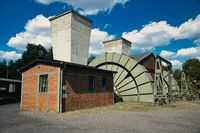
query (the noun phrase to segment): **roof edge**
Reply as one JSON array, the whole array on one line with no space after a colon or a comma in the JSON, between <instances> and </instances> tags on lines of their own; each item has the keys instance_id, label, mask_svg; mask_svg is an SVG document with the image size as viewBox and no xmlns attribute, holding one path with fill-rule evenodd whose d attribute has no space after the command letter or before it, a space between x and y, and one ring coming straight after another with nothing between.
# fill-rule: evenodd
<instances>
[{"instance_id":1,"label":"roof edge","mask_svg":"<svg viewBox=\"0 0 200 133\"><path fill-rule=\"evenodd\" d=\"M129 46L130 45L131 47L132 42L131 42L128 40L122 37L120 38L119 38L108 40L102 42L104 43L108 43L109 42L121 40L127 42Z\"/></svg>"},{"instance_id":2,"label":"roof edge","mask_svg":"<svg viewBox=\"0 0 200 133\"><path fill-rule=\"evenodd\" d=\"M69 10L68 10L62 13L51 18L49 18L49 21L51 21L65 15L71 13L73 13L88 21L91 23L94 22L92 20L88 18L83 15L82 15L76 11L72 9L71 9Z\"/></svg>"},{"instance_id":3,"label":"roof edge","mask_svg":"<svg viewBox=\"0 0 200 133\"><path fill-rule=\"evenodd\" d=\"M154 54L151 52L147 53L145 53L144 56L139 59L138 62L141 62L145 59L152 55L154 58L155 59L156 58ZM136 55L130 56L134 59L138 56L143 55L141 54L140 55Z\"/></svg>"},{"instance_id":4,"label":"roof edge","mask_svg":"<svg viewBox=\"0 0 200 133\"><path fill-rule=\"evenodd\" d=\"M0 82L1 81L13 82L17 82L21 83L21 80L13 79L4 78L0 78Z\"/></svg>"},{"instance_id":5,"label":"roof edge","mask_svg":"<svg viewBox=\"0 0 200 133\"><path fill-rule=\"evenodd\" d=\"M81 68L94 70L98 71L102 71L107 72L116 73L116 72L108 70L98 69L98 68L86 65L77 64L68 62L61 61L57 60L41 59L37 59L28 64L18 70L18 71L22 73L28 69L36 64L46 64L54 66L63 67L66 65L73 66L73 67L77 67Z\"/></svg>"}]
</instances>

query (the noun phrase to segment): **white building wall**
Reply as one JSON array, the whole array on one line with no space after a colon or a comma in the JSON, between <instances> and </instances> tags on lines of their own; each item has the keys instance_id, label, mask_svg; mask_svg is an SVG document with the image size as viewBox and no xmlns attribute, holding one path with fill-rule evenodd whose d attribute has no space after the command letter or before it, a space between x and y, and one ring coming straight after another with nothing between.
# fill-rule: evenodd
<instances>
[{"instance_id":1,"label":"white building wall","mask_svg":"<svg viewBox=\"0 0 200 133\"><path fill-rule=\"evenodd\" d=\"M53 20L54 21L50 21L51 25L51 36L52 40L53 54L53 59L58 60L71 62L71 43L70 45L71 39L71 14L70 14L63 16Z\"/></svg>"},{"instance_id":2,"label":"white building wall","mask_svg":"<svg viewBox=\"0 0 200 133\"><path fill-rule=\"evenodd\" d=\"M71 30L72 36L71 35L72 43L72 58L72 62L80 64L88 65L87 64L89 49L90 42L91 28L91 23L89 23L85 20L81 18L76 15L73 15L72 20L73 21L72 26L72 32Z\"/></svg>"},{"instance_id":3,"label":"white building wall","mask_svg":"<svg viewBox=\"0 0 200 133\"><path fill-rule=\"evenodd\" d=\"M122 47L121 43L115 42L109 42L104 44L104 48L105 52L110 53L117 53L121 54L122 52Z\"/></svg>"},{"instance_id":4,"label":"white building wall","mask_svg":"<svg viewBox=\"0 0 200 133\"><path fill-rule=\"evenodd\" d=\"M131 48L132 47L126 44L125 44L123 45L122 46L122 50L124 54L129 55L130 55Z\"/></svg>"},{"instance_id":5,"label":"white building wall","mask_svg":"<svg viewBox=\"0 0 200 133\"><path fill-rule=\"evenodd\" d=\"M131 47L130 49L130 44L126 44L128 43L126 42L122 39L116 39L112 40L104 42L104 48L105 52L110 53L116 53L129 55L130 53Z\"/></svg>"}]
</instances>

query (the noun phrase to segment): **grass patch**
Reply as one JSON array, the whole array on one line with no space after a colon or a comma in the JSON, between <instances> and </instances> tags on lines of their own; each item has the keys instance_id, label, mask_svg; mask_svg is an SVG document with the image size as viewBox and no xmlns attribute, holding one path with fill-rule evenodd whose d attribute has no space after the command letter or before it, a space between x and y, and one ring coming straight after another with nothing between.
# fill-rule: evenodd
<instances>
[{"instance_id":1,"label":"grass patch","mask_svg":"<svg viewBox=\"0 0 200 133\"><path fill-rule=\"evenodd\" d=\"M166 105L170 108L174 108L180 110L193 110L200 109L200 104L193 103L192 101L177 101L175 102L168 105Z\"/></svg>"},{"instance_id":2,"label":"grass patch","mask_svg":"<svg viewBox=\"0 0 200 133\"><path fill-rule=\"evenodd\" d=\"M193 103L189 101L176 101L176 102L168 104L169 105L155 105L155 107L152 103L136 102L123 102L112 104L114 105L109 105L100 107L96 107L88 109L83 109L70 112L63 113L65 114L70 113L68 114L75 113L83 113L98 112L121 111L137 111L154 110L164 110L168 109L185 110L200 110L200 104Z\"/></svg>"}]
</instances>

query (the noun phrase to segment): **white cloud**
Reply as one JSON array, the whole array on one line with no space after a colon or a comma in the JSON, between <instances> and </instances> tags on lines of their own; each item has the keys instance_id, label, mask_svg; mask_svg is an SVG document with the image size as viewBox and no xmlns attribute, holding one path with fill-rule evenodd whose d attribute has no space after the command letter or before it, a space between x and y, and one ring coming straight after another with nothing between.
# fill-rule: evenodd
<instances>
[{"instance_id":1,"label":"white cloud","mask_svg":"<svg viewBox=\"0 0 200 133\"><path fill-rule=\"evenodd\" d=\"M96 29L92 29L91 33L90 46L89 53L92 54L99 54L105 51L103 49L103 45L102 43L103 41L112 39L116 36L112 35L109 35L106 31L102 31L98 28L94 28Z\"/></svg>"},{"instance_id":2,"label":"white cloud","mask_svg":"<svg viewBox=\"0 0 200 133\"><path fill-rule=\"evenodd\" d=\"M173 68L181 68L182 64L183 63L178 60L170 60L170 61L172 64Z\"/></svg>"},{"instance_id":3,"label":"white cloud","mask_svg":"<svg viewBox=\"0 0 200 133\"><path fill-rule=\"evenodd\" d=\"M161 45L165 45L169 44L171 39L175 36L176 32L176 27L174 27L166 23L168 22L165 21L162 21L158 22L153 22L144 26L140 31L136 30L134 30L130 32L125 32L121 35L125 38L129 40L133 43L132 45L132 49L142 49L140 50L149 49L153 49L153 48Z\"/></svg>"},{"instance_id":4,"label":"white cloud","mask_svg":"<svg viewBox=\"0 0 200 133\"><path fill-rule=\"evenodd\" d=\"M56 2L60 2L68 4L68 5L73 7L74 9L78 11L82 14L87 15L93 15L99 13L100 11L107 12L107 11L110 12L113 8L114 6L118 4L124 6L125 3L129 1L130 0L94 0L96 1L92 0L34 0L37 2L43 4L48 4Z\"/></svg>"},{"instance_id":5,"label":"white cloud","mask_svg":"<svg viewBox=\"0 0 200 133\"><path fill-rule=\"evenodd\" d=\"M177 55L175 56L180 57L195 57L200 56L200 46L196 46L198 47L184 48L183 48L177 51Z\"/></svg>"},{"instance_id":6,"label":"white cloud","mask_svg":"<svg viewBox=\"0 0 200 133\"><path fill-rule=\"evenodd\" d=\"M200 49L200 46L195 46L197 47L183 48L179 49L178 51L174 52L163 50L161 51L160 56L164 57L165 58L171 58L169 59L174 58L195 58L200 59L200 51L199 53Z\"/></svg>"},{"instance_id":7,"label":"white cloud","mask_svg":"<svg viewBox=\"0 0 200 133\"><path fill-rule=\"evenodd\" d=\"M196 57L194 58L197 58L199 60L200 60L200 56Z\"/></svg>"},{"instance_id":8,"label":"white cloud","mask_svg":"<svg viewBox=\"0 0 200 133\"><path fill-rule=\"evenodd\" d=\"M195 40L194 39L194 43L197 45L200 45L200 38Z\"/></svg>"},{"instance_id":9,"label":"white cloud","mask_svg":"<svg viewBox=\"0 0 200 133\"><path fill-rule=\"evenodd\" d=\"M13 37L11 37L7 44L8 46L13 47L20 50L24 50L26 47L27 43L41 44L42 45L47 48L49 48L51 46L50 29L50 23L48 19L42 15L37 15L36 17L28 21L25 26L25 31L18 33Z\"/></svg>"},{"instance_id":10,"label":"white cloud","mask_svg":"<svg viewBox=\"0 0 200 133\"><path fill-rule=\"evenodd\" d=\"M160 56L165 57L163 58L167 58L171 57L171 58L175 56L177 54L174 52L163 50L162 50L160 54Z\"/></svg>"},{"instance_id":11,"label":"white cloud","mask_svg":"<svg viewBox=\"0 0 200 133\"><path fill-rule=\"evenodd\" d=\"M168 51L164 50L161 51L160 56L164 57L165 58L195 58L200 59L200 51L199 53L200 49L200 46L196 46L194 47L186 48L182 48L175 52Z\"/></svg>"},{"instance_id":12,"label":"white cloud","mask_svg":"<svg viewBox=\"0 0 200 133\"><path fill-rule=\"evenodd\" d=\"M11 37L7 44L11 47L22 50L25 50L27 43L41 44L42 45L47 48L49 48L51 45L50 28L50 24L48 18L47 18L42 15L37 15L36 17L31 20L28 21L25 26L25 31L23 32L17 33L15 37ZM106 31L102 31L98 28L96 28L91 30L90 50L90 54L99 54L103 52L103 48L102 41L108 40L113 38L116 36L112 35L109 35Z\"/></svg>"},{"instance_id":13,"label":"white cloud","mask_svg":"<svg viewBox=\"0 0 200 133\"><path fill-rule=\"evenodd\" d=\"M178 31L178 37L176 38L187 39L192 39L199 38L200 40L200 15L199 15L194 19L190 19L179 26Z\"/></svg>"},{"instance_id":14,"label":"white cloud","mask_svg":"<svg viewBox=\"0 0 200 133\"><path fill-rule=\"evenodd\" d=\"M193 39L195 44L199 45L200 41L200 14L194 19L190 19L186 22L182 24L178 27L170 26L166 21L156 22L152 22L144 26L140 31L136 30L129 32L125 32L121 35L125 38L133 42L132 49L149 50L161 45L165 45L169 44L172 39ZM41 15L37 15L36 17L28 21L25 25L25 31L18 33L14 36L10 38L7 44L8 46L13 47L17 49L24 50L28 42L29 43L40 44L47 48L51 47L50 28L50 24L48 18ZM103 52L103 48L102 41L108 40L114 38L114 35L109 35L107 31L102 31L98 28L96 28L91 30L90 54L98 54ZM187 48L183 48L177 51L176 56L174 52L168 51L165 50L161 51L160 55L166 58L171 57L200 57L200 45L195 47Z\"/></svg>"},{"instance_id":15,"label":"white cloud","mask_svg":"<svg viewBox=\"0 0 200 133\"><path fill-rule=\"evenodd\" d=\"M12 60L16 60L20 58L21 58L22 54L17 53L14 51L8 51L10 52L6 51L0 51L0 59Z\"/></svg>"},{"instance_id":16,"label":"white cloud","mask_svg":"<svg viewBox=\"0 0 200 133\"><path fill-rule=\"evenodd\" d=\"M200 44L200 16L199 14L196 18L192 19L190 19L179 26L178 27L172 26L165 21L156 22L152 22L146 25L140 30L133 30L129 32L125 32L121 35L125 38L129 40L133 43L132 45L132 49L147 50L152 49L156 47L164 45L168 45L172 40L185 39L193 39L195 44Z\"/></svg>"}]
</instances>

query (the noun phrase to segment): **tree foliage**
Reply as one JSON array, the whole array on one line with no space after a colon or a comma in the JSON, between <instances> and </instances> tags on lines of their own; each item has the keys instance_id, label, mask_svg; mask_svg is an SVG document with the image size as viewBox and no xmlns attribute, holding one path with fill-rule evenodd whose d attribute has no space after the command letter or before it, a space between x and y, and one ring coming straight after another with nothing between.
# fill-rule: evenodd
<instances>
[{"instance_id":1,"label":"tree foliage","mask_svg":"<svg viewBox=\"0 0 200 133\"><path fill-rule=\"evenodd\" d=\"M52 48L51 48L48 50L45 49L42 45L28 44L25 51L23 52L22 57L22 58L15 61L11 60L7 62L6 60L1 61L0 64L0 77L3 78L8 78L6 77L13 79L21 79L21 75L18 71L18 69L19 69L32 61L38 58L53 59L53 57Z\"/></svg>"},{"instance_id":2,"label":"tree foliage","mask_svg":"<svg viewBox=\"0 0 200 133\"><path fill-rule=\"evenodd\" d=\"M26 48L28 50L24 51L24 53L22 55L23 64L24 62L25 64L30 62L38 58L43 58L52 59L52 48L49 50L47 50L41 45L28 44Z\"/></svg>"},{"instance_id":3,"label":"tree foliage","mask_svg":"<svg viewBox=\"0 0 200 133\"><path fill-rule=\"evenodd\" d=\"M175 69L174 72L174 77L177 82L180 87L181 85L181 70L179 69Z\"/></svg>"},{"instance_id":4,"label":"tree foliage","mask_svg":"<svg viewBox=\"0 0 200 133\"><path fill-rule=\"evenodd\" d=\"M6 78L7 76L7 64L6 60L2 60L4 61L0 62L0 77Z\"/></svg>"},{"instance_id":5,"label":"tree foliage","mask_svg":"<svg viewBox=\"0 0 200 133\"><path fill-rule=\"evenodd\" d=\"M199 90L200 88L200 62L199 60L194 58L195 59L190 59L188 60L184 63L183 63L182 67L183 69L186 73L187 78L188 82L190 88L189 89L195 90Z\"/></svg>"},{"instance_id":6,"label":"tree foliage","mask_svg":"<svg viewBox=\"0 0 200 133\"><path fill-rule=\"evenodd\" d=\"M194 58L195 59L191 59L187 60L184 64L183 62L183 69L187 74L192 81L196 81L194 80L199 81L200 79L200 61L199 60Z\"/></svg>"}]
</instances>

